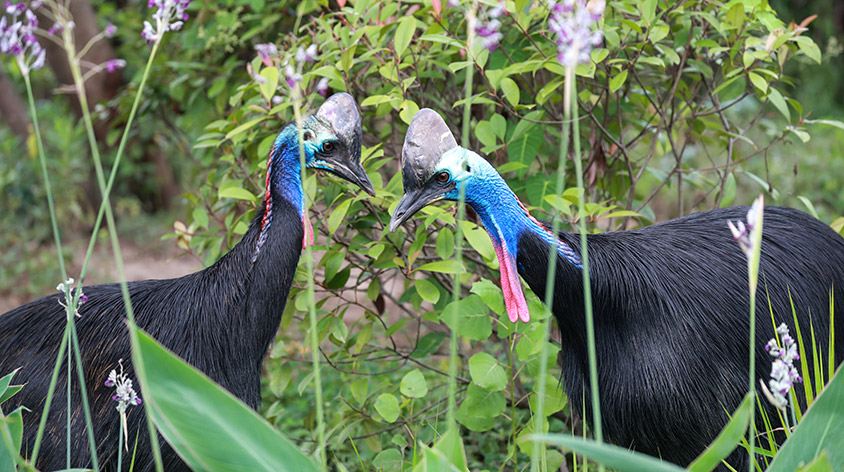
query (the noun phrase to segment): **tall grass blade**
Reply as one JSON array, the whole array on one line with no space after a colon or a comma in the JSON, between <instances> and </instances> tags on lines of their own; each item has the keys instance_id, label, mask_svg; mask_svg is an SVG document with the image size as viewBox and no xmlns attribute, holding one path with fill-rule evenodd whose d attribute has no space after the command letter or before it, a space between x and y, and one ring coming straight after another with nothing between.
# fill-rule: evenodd
<instances>
[{"instance_id":1,"label":"tall grass blade","mask_svg":"<svg viewBox=\"0 0 844 472\"><path fill-rule=\"evenodd\" d=\"M794 324L797 336L796 337L800 357L801 375L804 380L803 382L804 391L806 398L806 404L807 408L811 405L814 400L814 393L810 380L810 371L808 363L809 359L806 354L806 351L801 329L797 318L796 309L790 289L789 290L789 300ZM796 404L800 402L795 402Z\"/></svg>"},{"instance_id":2,"label":"tall grass blade","mask_svg":"<svg viewBox=\"0 0 844 472\"><path fill-rule=\"evenodd\" d=\"M724 459L732 453L743 438L749 423L752 409L755 408L754 399L752 394L748 393L737 409L733 413L730 419L719 435L716 438L688 467L689 472L708 472L715 469Z\"/></svg>"},{"instance_id":3,"label":"tall grass blade","mask_svg":"<svg viewBox=\"0 0 844 472\"><path fill-rule=\"evenodd\" d=\"M527 439L535 441L540 441L546 444L565 448L599 463L618 472L678 472L684 470L678 466L647 455L638 453L616 446L574 436L559 434L547 434L545 435L532 435Z\"/></svg>"}]
</instances>

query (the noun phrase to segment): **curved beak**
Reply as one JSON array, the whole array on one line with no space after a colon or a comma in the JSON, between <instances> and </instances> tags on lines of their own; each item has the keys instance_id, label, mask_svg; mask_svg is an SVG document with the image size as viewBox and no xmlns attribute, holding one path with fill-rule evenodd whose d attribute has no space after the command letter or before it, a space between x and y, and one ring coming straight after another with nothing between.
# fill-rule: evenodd
<instances>
[{"instance_id":1,"label":"curved beak","mask_svg":"<svg viewBox=\"0 0 844 472\"><path fill-rule=\"evenodd\" d=\"M358 186L371 196L375 196L374 188L363 166L358 162L353 161L348 163L346 162L328 161L326 159L324 169Z\"/></svg>"},{"instance_id":2,"label":"curved beak","mask_svg":"<svg viewBox=\"0 0 844 472\"><path fill-rule=\"evenodd\" d=\"M419 190L412 190L404 194L394 212L390 224L390 232L395 231L399 226L424 207L430 204L443 199L443 194L441 190L432 190L423 188Z\"/></svg>"}]
</instances>

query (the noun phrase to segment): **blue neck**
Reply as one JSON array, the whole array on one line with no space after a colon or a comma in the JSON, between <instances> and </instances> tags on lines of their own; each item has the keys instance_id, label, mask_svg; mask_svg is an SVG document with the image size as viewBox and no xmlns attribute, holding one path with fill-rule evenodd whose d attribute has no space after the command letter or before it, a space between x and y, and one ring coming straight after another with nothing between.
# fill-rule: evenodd
<instances>
[{"instance_id":1,"label":"blue neck","mask_svg":"<svg viewBox=\"0 0 844 472\"><path fill-rule=\"evenodd\" d=\"M301 167L296 125L291 123L278 136L271 151L269 177L270 190L273 198L279 196L290 202L297 209L300 216L302 216L303 206L303 193L301 175Z\"/></svg>"},{"instance_id":2,"label":"blue neck","mask_svg":"<svg viewBox=\"0 0 844 472\"><path fill-rule=\"evenodd\" d=\"M546 228L530 215L507 184L494 170L492 174L487 172L466 181L466 201L478 215L483 225L490 235L494 245L504 244L508 251L514 258L518 256L520 238L526 232L531 232L539 237L548 244L559 244L558 252L561 257L577 268L581 268L581 262L578 254L569 246L563 243Z\"/></svg>"}]
</instances>

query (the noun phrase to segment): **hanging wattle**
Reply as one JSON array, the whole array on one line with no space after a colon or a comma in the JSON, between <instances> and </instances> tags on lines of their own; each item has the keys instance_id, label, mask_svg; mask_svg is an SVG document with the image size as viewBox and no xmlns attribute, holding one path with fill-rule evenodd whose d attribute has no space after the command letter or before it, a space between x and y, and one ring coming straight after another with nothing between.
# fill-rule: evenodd
<instances>
[{"instance_id":1,"label":"hanging wattle","mask_svg":"<svg viewBox=\"0 0 844 472\"><path fill-rule=\"evenodd\" d=\"M493 246L499 261L501 281L501 287L503 294L506 309L510 321L515 323L519 321L530 322L530 315L521 284L517 268L515 251L511 252L504 243L500 243L493 240Z\"/></svg>"}]
</instances>

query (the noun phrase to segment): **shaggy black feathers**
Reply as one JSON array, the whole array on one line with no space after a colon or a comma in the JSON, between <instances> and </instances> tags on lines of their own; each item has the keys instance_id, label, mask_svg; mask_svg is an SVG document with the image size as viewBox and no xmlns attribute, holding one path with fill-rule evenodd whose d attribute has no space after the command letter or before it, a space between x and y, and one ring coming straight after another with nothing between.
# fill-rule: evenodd
<instances>
[{"instance_id":1,"label":"shaggy black feathers","mask_svg":"<svg viewBox=\"0 0 844 472\"><path fill-rule=\"evenodd\" d=\"M138 324L165 346L204 372L253 408L258 406L260 399L260 370L262 359L277 330L299 257L303 238L302 216L291 203L273 190L273 220L266 242L256 261L252 263L263 212L259 211L243 239L226 255L207 269L177 279L130 282L129 286ZM111 397L113 390L103 385L109 371L123 358L127 374L134 379L123 305L119 285L85 286L89 301L80 308L81 317L76 321L94 423L100 463L113 470L117 449L118 415ZM26 406L23 448L25 457L32 447L65 323L65 313L55 294L29 303L0 316L0 373L20 369L14 380L27 385L6 407ZM37 466L43 470L57 470L65 467L66 381L67 375L63 361ZM75 371L71 390L75 410L72 415L72 464L77 467L90 466L90 458ZM153 464L143 410L134 406L129 413L130 451L137 433L138 441L135 470L152 470ZM161 440L165 471L188 469L171 448Z\"/></svg>"},{"instance_id":2,"label":"shaggy black feathers","mask_svg":"<svg viewBox=\"0 0 844 472\"><path fill-rule=\"evenodd\" d=\"M694 459L718 434L747 391L749 318L746 260L727 228L727 220L744 220L747 210L746 206L699 213L638 230L588 236L603 430L607 440L684 466ZM774 335L766 294L770 295L775 323L785 322L796 337L788 293L793 299L808 354L812 350L806 337L811 325L825 357L827 350L830 290L844 286L844 240L824 224L797 210L769 207L765 209L761 271L756 318L756 371L759 378L766 382L772 363L763 346ZM561 331L563 377L572 405L579 407L585 399L585 420L591 419L581 271L559 261L553 310ZM518 271L541 300L544 296L549 247L534 234L526 231L519 242ZM580 251L579 236L562 232L561 239ZM836 364L844 360L844 342L835 343ZM739 451L729 458L735 467L748 459ZM844 322L836 322L836 338L844 341ZM835 312L844 313L841 294L836 294Z\"/></svg>"}]
</instances>

